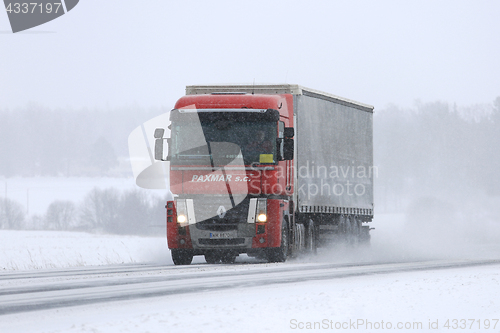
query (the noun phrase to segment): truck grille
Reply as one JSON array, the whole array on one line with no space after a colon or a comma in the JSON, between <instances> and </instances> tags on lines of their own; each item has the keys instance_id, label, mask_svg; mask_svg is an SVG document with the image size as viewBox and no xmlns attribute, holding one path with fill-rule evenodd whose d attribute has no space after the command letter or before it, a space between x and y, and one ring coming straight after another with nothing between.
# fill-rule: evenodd
<instances>
[{"instance_id":1,"label":"truck grille","mask_svg":"<svg viewBox=\"0 0 500 333\"><path fill-rule=\"evenodd\" d=\"M233 208L228 196L204 196L194 198L194 206L196 219L197 221L196 226L198 230L219 231L230 231L238 229L238 223L246 223L249 207L250 197L238 195L240 196L234 196L234 200L237 205ZM219 214L222 206L224 210L224 215Z\"/></svg>"},{"instance_id":2,"label":"truck grille","mask_svg":"<svg viewBox=\"0 0 500 333\"><path fill-rule=\"evenodd\" d=\"M199 221L196 225L196 226L199 230L220 231L226 231L237 230L237 223L230 221L226 223L225 221L221 220L208 220L200 222Z\"/></svg>"},{"instance_id":3,"label":"truck grille","mask_svg":"<svg viewBox=\"0 0 500 333\"><path fill-rule=\"evenodd\" d=\"M224 239L209 239L199 238L198 241L200 245L209 245L213 246L226 245L244 245L246 239L242 238Z\"/></svg>"}]
</instances>

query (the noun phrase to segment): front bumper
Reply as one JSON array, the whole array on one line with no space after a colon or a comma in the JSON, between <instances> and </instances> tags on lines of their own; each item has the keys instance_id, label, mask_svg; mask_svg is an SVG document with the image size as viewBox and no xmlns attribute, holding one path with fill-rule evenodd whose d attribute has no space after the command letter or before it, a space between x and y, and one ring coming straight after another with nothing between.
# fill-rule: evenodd
<instances>
[{"instance_id":1,"label":"front bumper","mask_svg":"<svg viewBox=\"0 0 500 333\"><path fill-rule=\"evenodd\" d=\"M255 224L242 223L238 223L235 230L206 230L206 227L198 227L198 224L190 225L190 230L191 242L194 249L231 249L238 248L247 249L252 248L253 239L256 235L256 228Z\"/></svg>"}]
</instances>

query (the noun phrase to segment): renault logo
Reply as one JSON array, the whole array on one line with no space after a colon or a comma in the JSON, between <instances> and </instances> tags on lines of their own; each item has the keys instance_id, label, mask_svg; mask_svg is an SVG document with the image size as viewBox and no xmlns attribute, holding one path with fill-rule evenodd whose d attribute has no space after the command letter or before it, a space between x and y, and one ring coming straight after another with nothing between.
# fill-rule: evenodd
<instances>
[{"instance_id":1,"label":"renault logo","mask_svg":"<svg viewBox=\"0 0 500 333\"><path fill-rule=\"evenodd\" d=\"M218 215L221 219L225 217L226 213L226 211L225 207L221 205L218 209L217 212Z\"/></svg>"}]
</instances>

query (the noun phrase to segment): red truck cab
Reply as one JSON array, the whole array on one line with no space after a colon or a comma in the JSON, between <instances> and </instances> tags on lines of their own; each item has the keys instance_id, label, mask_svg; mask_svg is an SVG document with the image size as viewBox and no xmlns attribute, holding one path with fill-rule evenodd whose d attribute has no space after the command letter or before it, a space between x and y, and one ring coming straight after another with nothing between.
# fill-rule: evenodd
<instances>
[{"instance_id":1,"label":"red truck cab","mask_svg":"<svg viewBox=\"0 0 500 333\"><path fill-rule=\"evenodd\" d=\"M285 261L288 244L282 242L284 223L290 223L290 203L293 190L293 138L285 138L285 128L290 137L293 120L293 103L291 95L283 94L270 95L246 93L217 93L184 96L178 100L171 114L171 136L169 149L170 171L170 190L177 196L174 201L168 202L167 231L168 246L171 250L174 264L189 264L194 255L204 255L208 262L232 262L241 252L275 261Z\"/></svg>"}]
</instances>

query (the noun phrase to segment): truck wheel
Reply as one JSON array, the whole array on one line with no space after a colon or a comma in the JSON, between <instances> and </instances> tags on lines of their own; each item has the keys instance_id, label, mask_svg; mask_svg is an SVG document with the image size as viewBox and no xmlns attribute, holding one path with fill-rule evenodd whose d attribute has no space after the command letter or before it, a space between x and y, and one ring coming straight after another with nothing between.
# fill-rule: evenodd
<instances>
[{"instance_id":1,"label":"truck wheel","mask_svg":"<svg viewBox=\"0 0 500 333\"><path fill-rule=\"evenodd\" d=\"M306 230L306 253L313 254L317 254L317 237L316 228L313 220L310 219Z\"/></svg>"},{"instance_id":2,"label":"truck wheel","mask_svg":"<svg viewBox=\"0 0 500 333\"><path fill-rule=\"evenodd\" d=\"M281 238L281 244L279 248L274 248L268 249L267 257L269 262L285 262L287 258L288 254L288 227L287 222L283 221L282 233Z\"/></svg>"},{"instance_id":3,"label":"truck wheel","mask_svg":"<svg viewBox=\"0 0 500 333\"><path fill-rule=\"evenodd\" d=\"M207 263L210 264L215 264L220 262L220 258L216 253L212 252L207 252L204 256Z\"/></svg>"},{"instance_id":4,"label":"truck wheel","mask_svg":"<svg viewBox=\"0 0 500 333\"><path fill-rule=\"evenodd\" d=\"M234 263L237 255L236 255L231 252L226 252L228 253L223 253L220 259L223 264L230 264Z\"/></svg>"},{"instance_id":5,"label":"truck wheel","mask_svg":"<svg viewBox=\"0 0 500 333\"><path fill-rule=\"evenodd\" d=\"M237 256L238 255L233 252L235 251L224 251L218 250L220 251L215 250L217 251L212 251L205 253L205 259L208 264L219 264L217 263L229 264L234 263Z\"/></svg>"},{"instance_id":6,"label":"truck wheel","mask_svg":"<svg viewBox=\"0 0 500 333\"><path fill-rule=\"evenodd\" d=\"M189 250L181 249L171 249L171 253L172 259L175 265L187 265L191 264L193 257L193 252Z\"/></svg>"}]
</instances>

